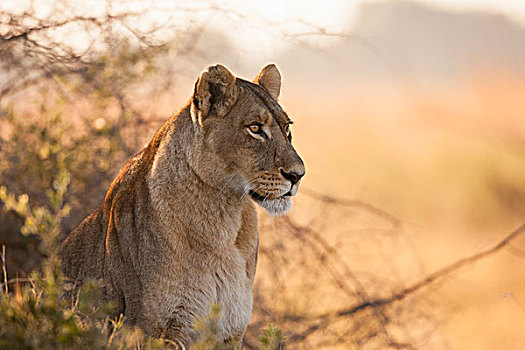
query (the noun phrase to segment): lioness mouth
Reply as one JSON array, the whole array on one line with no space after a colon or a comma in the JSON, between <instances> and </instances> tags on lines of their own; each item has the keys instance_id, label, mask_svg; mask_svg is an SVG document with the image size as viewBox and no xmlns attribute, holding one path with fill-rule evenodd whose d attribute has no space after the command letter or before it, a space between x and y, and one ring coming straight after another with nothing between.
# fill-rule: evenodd
<instances>
[{"instance_id":1,"label":"lioness mouth","mask_svg":"<svg viewBox=\"0 0 525 350\"><path fill-rule=\"evenodd\" d=\"M266 197L259 194L252 190L250 190L249 193L251 197L255 200L259 201L263 201Z\"/></svg>"},{"instance_id":2,"label":"lioness mouth","mask_svg":"<svg viewBox=\"0 0 525 350\"><path fill-rule=\"evenodd\" d=\"M263 201L268 198L259 194L252 190L250 190L249 193L252 198L253 199L259 201ZM293 196L290 189L290 191L289 191L280 197L289 197Z\"/></svg>"}]
</instances>

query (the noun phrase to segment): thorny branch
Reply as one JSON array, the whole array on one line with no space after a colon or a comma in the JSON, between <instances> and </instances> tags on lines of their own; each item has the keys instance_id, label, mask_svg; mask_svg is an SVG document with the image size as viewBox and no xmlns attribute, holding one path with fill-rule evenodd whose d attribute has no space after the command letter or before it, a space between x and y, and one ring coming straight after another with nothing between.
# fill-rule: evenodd
<instances>
[{"instance_id":1,"label":"thorny branch","mask_svg":"<svg viewBox=\"0 0 525 350\"><path fill-rule=\"evenodd\" d=\"M506 247L514 247L510 244L525 232L525 223L517 228L492 247L468 257L459 260L435 272L392 295L388 297L369 298L357 279L337 253L335 249L326 242L319 234L307 227L302 227L289 218L284 218L284 222L295 237L301 237L301 240L312 246L318 245L318 249L324 250L326 254L321 254L323 265L341 265L345 273L339 274L335 273L334 278L339 287L344 290L353 289L354 295L359 296L360 301L354 305L315 316L309 319L313 322L304 330L290 335L289 342L300 342L317 332L325 329L336 320L354 316L363 311L369 309L375 314L381 324L387 338L391 337L385 326L388 320L384 313L385 308L410 296L438 280L447 276L465 266L469 265L494 254ZM328 203L349 207L359 207L379 215L396 226L401 225L400 220L389 214L365 202L335 198L310 189L305 193L312 198ZM350 277L354 288L350 288L340 280L342 276ZM300 321L304 323L309 321L305 318ZM391 344L396 342L391 338ZM400 348L398 343L394 348ZM325 258L331 259L329 263ZM306 237L310 239L305 241Z\"/></svg>"},{"instance_id":2,"label":"thorny branch","mask_svg":"<svg viewBox=\"0 0 525 350\"><path fill-rule=\"evenodd\" d=\"M327 195L312 189L306 188L302 188L301 192L312 198L328 204L332 204L347 207L353 207L365 210L371 213L380 217L390 223L394 228L398 229L402 227L401 221L393 215L379 208L361 200L353 200L341 198L336 197L331 195Z\"/></svg>"},{"instance_id":3,"label":"thorny branch","mask_svg":"<svg viewBox=\"0 0 525 350\"><path fill-rule=\"evenodd\" d=\"M107 15L103 18L86 16L75 16L66 20L56 21L50 21L38 20L38 24L30 27L22 25L21 19L25 19L32 17L27 13L14 17L2 12L0 12L0 16L7 16L12 20L7 24L13 29L5 34L0 36L0 43L4 44L8 42L11 42L22 39L27 39L31 34L51 29L55 29L63 27L72 23L91 23L99 26L106 25L108 22L116 20L122 20L131 16L137 16L138 14Z\"/></svg>"},{"instance_id":4,"label":"thorny branch","mask_svg":"<svg viewBox=\"0 0 525 350\"><path fill-rule=\"evenodd\" d=\"M494 246L486 250L469 257L461 259L431 274L425 278L419 281L397 293L387 298L381 298L361 303L351 307L326 314L320 317L341 316L348 316L370 307L374 307L383 306L403 299L441 278L446 276L455 271L465 266L487 257L497 252L503 248L525 231L525 224L524 224L504 238L504 239Z\"/></svg>"}]
</instances>

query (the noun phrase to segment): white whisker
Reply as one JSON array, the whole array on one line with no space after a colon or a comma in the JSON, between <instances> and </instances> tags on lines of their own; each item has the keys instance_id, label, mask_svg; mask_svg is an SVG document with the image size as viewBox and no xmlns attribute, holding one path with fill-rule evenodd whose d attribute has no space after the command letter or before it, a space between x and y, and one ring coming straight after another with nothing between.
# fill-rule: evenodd
<instances>
[{"instance_id":1,"label":"white whisker","mask_svg":"<svg viewBox=\"0 0 525 350\"><path fill-rule=\"evenodd\" d=\"M244 187L244 192L242 196L241 195L241 200L244 200L251 190L255 192L259 190L261 186L260 185L254 190L252 189L250 185L254 183L258 180L258 177L256 177L246 183Z\"/></svg>"}]
</instances>

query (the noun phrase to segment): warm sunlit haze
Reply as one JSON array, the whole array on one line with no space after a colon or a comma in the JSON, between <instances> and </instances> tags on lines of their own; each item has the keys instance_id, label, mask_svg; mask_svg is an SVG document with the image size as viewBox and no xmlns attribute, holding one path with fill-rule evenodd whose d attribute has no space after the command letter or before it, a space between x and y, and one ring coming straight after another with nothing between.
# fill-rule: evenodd
<instances>
[{"instance_id":1,"label":"warm sunlit haze","mask_svg":"<svg viewBox=\"0 0 525 350\"><path fill-rule=\"evenodd\" d=\"M144 21L145 28L159 26L155 40L162 42L172 34L171 47L156 58L157 71L152 78L135 80L126 92L130 107L125 120L134 120L139 113L145 121L124 144L139 147L149 141L161 123L190 99L198 74L211 64L221 63L240 77L251 80L266 63L276 63L283 77L280 103L292 120L293 144L305 162L306 173L292 208L287 215L312 233L298 235L293 243L270 245L285 236L278 231L287 218L272 219L260 209L261 247L263 254L256 275L257 297L275 307L252 315L253 330L271 318L290 336L289 349L379 349L393 339L411 349L521 349L525 343L525 238L519 237L497 251L454 270L391 305L391 309L371 309L354 318L325 318L304 338L300 323L364 300L387 297L464 258L488 250L525 222L525 1L453 0L417 1L315 1L269 0L265 1L184 2L166 1L151 2L114 1L111 9L117 13L133 10L147 15L131 21ZM93 106L90 98L106 93L90 90L71 104L53 100L49 109L74 118L85 118ZM10 95L8 102L23 114L37 113L39 89ZM70 33L80 32L75 38L57 29L59 40L81 51L86 49L89 35L73 26ZM110 102L95 104L102 112L91 118L101 129L121 112ZM79 14L107 11L107 3L94 1L92 7L75 6ZM382 342L367 333L366 316L375 317L372 322ZM107 184L123 164L118 163L101 182ZM316 249L335 254L336 259L325 262ZM0 10L15 8L10 0L0 0ZM298 262L319 257L314 269ZM56 6L51 2L42 5L42 17ZM273 291L270 283L277 280L285 286ZM76 224L91 207L79 211ZM4 124L2 137L13 131ZM112 28L126 34L125 25ZM341 292L346 284L354 294ZM104 35L106 31L98 29L93 35ZM25 95L31 103L21 102Z\"/></svg>"}]
</instances>

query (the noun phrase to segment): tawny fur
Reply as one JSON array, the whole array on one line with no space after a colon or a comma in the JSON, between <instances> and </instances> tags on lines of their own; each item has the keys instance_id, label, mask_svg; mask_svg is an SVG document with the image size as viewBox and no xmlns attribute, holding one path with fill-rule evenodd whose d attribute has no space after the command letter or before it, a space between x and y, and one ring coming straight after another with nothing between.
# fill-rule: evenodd
<instances>
[{"instance_id":1,"label":"tawny fur","mask_svg":"<svg viewBox=\"0 0 525 350\"><path fill-rule=\"evenodd\" d=\"M118 313L124 314L127 321L140 327L151 336L161 336L180 341L187 346L197 339L193 326L196 318L207 314L214 303L221 304L218 336L225 341L242 338L250 318L252 307L252 293L259 239L254 201L272 213L280 214L290 207L290 196L296 193L299 184L284 177L286 173L304 174L304 165L291 144L291 138L286 127L290 121L277 102L280 89L280 74L274 65L265 66L253 83L234 77L223 65L209 67L199 78L191 100L181 111L166 122L148 145L129 160L113 181L102 204L73 231L62 244L59 253L65 275L80 284L88 278L102 279L104 295L116 303ZM266 134L255 135L246 128L253 123L259 123Z\"/></svg>"}]
</instances>

